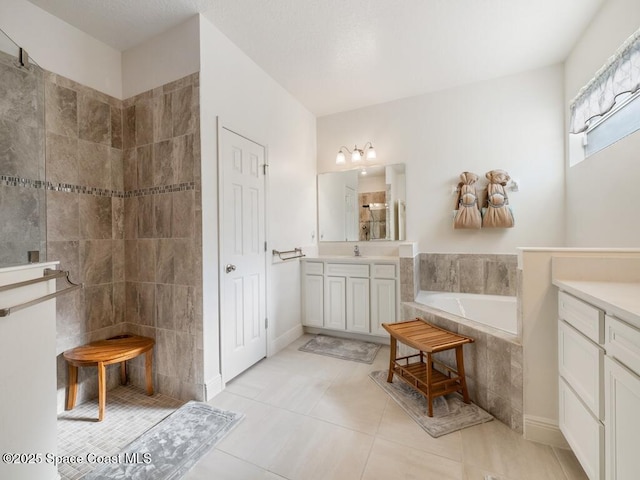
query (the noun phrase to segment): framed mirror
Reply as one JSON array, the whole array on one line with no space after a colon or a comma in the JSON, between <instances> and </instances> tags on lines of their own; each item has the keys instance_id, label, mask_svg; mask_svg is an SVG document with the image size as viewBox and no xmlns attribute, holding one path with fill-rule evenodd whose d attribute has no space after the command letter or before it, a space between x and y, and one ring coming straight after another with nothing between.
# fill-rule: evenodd
<instances>
[{"instance_id":1,"label":"framed mirror","mask_svg":"<svg viewBox=\"0 0 640 480\"><path fill-rule=\"evenodd\" d=\"M318 221L319 241L382 241L405 240L406 236L406 180L404 164L370 166L347 171L320 173L317 178L318 196Z\"/></svg>"}]
</instances>

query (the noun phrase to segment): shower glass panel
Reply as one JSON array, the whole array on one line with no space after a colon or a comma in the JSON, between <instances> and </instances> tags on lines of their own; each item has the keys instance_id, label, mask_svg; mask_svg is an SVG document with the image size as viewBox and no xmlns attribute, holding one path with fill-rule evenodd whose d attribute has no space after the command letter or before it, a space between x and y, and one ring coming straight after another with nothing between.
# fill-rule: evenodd
<instances>
[{"instance_id":1,"label":"shower glass panel","mask_svg":"<svg viewBox=\"0 0 640 480\"><path fill-rule=\"evenodd\" d=\"M46 223L44 89L44 73L40 67L21 53L20 48L0 30L0 267L24 264L29 262L28 251L38 251L41 262L46 259Z\"/></svg>"}]
</instances>

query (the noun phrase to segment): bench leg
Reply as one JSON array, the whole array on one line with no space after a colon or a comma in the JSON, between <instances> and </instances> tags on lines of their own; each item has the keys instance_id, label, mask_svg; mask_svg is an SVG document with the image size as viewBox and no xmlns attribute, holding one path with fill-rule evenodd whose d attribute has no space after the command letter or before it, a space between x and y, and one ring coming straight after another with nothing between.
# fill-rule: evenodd
<instances>
[{"instance_id":1,"label":"bench leg","mask_svg":"<svg viewBox=\"0 0 640 480\"><path fill-rule=\"evenodd\" d=\"M456 357L457 371L459 378L460 384L462 388L463 399L466 404L470 403L470 399L466 383L466 378L464 368L464 364L462 344L461 346L456 347Z\"/></svg>"},{"instance_id":2,"label":"bench leg","mask_svg":"<svg viewBox=\"0 0 640 480\"><path fill-rule=\"evenodd\" d=\"M68 368L68 395L67 399L66 410L73 410L76 401L77 389L78 367L73 365L69 363Z\"/></svg>"},{"instance_id":3,"label":"bench leg","mask_svg":"<svg viewBox=\"0 0 640 480\"><path fill-rule=\"evenodd\" d=\"M120 365L120 375L121 385L126 385L127 383L127 372L126 361L122 361Z\"/></svg>"},{"instance_id":4,"label":"bench leg","mask_svg":"<svg viewBox=\"0 0 640 480\"><path fill-rule=\"evenodd\" d=\"M98 372L98 384L99 406L99 410L98 421L102 421L104 417L105 413L106 401L106 368L103 362L98 362L97 366Z\"/></svg>"},{"instance_id":5,"label":"bench leg","mask_svg":"<svg viewBox=\"0 0 640 480\"><path fill-rule=\"evenodd\" d=\"M432 402L433 398L432 389L432 354L427 351L426 357L427 355L426 367L425 365L426 371L427 395L428 412L428 416L431 417L433 416L433 407Z\"/></svg>"},{"instance_id":6,"label":"bench leg","mask_svg":"<svg viewBox=\"0 0 640 480\"><path fill-rule=\"evenodd\" d=\"M390 338L390 353L389 368L387 380L388 383L392 383L394 371L394 367L396 358L397 344L397 340L392 335Z\"/></svg>"},{"instance_id":7,"label":"bench leg","mask_svg":"<svg viewBox=\"0 0 640 480\"><path fill-rule=\"evenodd\" d=\"M153 384L152 370L153 354L153 350L150 350L145 353L145 367L146 387L146 391L148 395L153 395L154 391Z\"/></svg>"}]
</instances>

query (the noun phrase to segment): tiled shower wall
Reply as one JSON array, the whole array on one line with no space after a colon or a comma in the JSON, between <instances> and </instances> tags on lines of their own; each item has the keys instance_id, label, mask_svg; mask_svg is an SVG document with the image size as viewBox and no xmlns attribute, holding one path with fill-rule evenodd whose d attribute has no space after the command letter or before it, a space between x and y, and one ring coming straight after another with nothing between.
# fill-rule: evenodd
<instances>
[{"instance_id":1,"label":"tiled shower wall","mask_svg":"<svg viewBox=\"0 0 640 480\"><path fill-rule=\"evenodd\" d=\"M72 280L85 283L84 290L61 296L57 301L58 409L63 410L68 369L60 353L70 348L127 331L155 338L154 371L156 391L182 399L202 398L202 293L200 269L201 234L198 73L123 102L49 72L45 76L46 117L47 244L49 260L60 260L62 269L70 271ZM80 369L78 401L97 396L96 369ZM133 361L130 370L132 383L145 385L141 361ZM118 382L117 365L108 369L109 388Z\"/></svg>"},{"instance_id":2,"label":"tiled shower wall","mask_svg":"<svg viewBox=\"0 0 640 480\"><path fill-rule=\"evenodd\" d=\"M90 341L106 338L123 332L125 319L124 235L124 206L122 140L122 116L121 101L51 73L46 73L45 80L46 179L49 183L47 194L47 260L60 260L60 269L69 270L71 280L85 283L85 289L60 296L57 301L58 407L59 411L63 408L67 381L66 365L61 354L66 350ZM97 384L95 369L80 369L78 401L96 396ZM110 368L108 380L110 386L117 383L117 372ZM58 289L64 288L64 281L59 281Z\"/></svg>"},{"instance_id":3,"label":"tiled shower wall","mask_svg":"<svg viewBox=\"0 0 640 480\"><path fill-rule=\"evenodd\" d=\"M202 399L203 393L201 239L199 104L199 77L197 73L124 101L124 144L125 238L126 317L130 331L156 339L154 371L158 391L179 399ZM131 370L134 383L144 385L142 359L135 359Z\"/></svg>"}]
</instances>

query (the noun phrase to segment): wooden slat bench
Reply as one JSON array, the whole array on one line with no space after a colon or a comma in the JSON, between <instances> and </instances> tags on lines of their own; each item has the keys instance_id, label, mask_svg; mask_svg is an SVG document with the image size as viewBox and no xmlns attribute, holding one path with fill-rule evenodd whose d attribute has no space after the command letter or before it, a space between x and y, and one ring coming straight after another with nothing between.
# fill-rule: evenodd
<instances>
[{"instance_id":1,"label":"wooden slat bench","mask_svg":"<svg viewBox=\"0 0 640 480\"><path fill-rule=\"evenodd\" d=\"M75 406L77 391L78 367L97 366L98 372L98 382L99 404L98 421L102 421L105 413L106 397L106 366L117 363L121 364L120 369L121 383L126 385L127 379L126 361L145 353L146 393L153 396L153 387L152 368L154 339L134 335L126 334L91 343L64 352L63 356L68 363L68 376L69 388L66 409L71 410Z\"/></svg>"},{"instance_id":2,"label":"wooden slat bench","mask_svg":"<svg viewBox=\"0 0 640 480\"><path fill-rule=\"evenodd\" d=\"M387 382L392 383L394 373L402 380L410 385L427 398L428 407L428 416L433 416L432 402L434 398L454 392L461 392L465 403L470 403L465 377L462 345L473 342L472 338L456 334L432 325L418 318L414 320L395 323L382 323L383 328L388 331L391 337L389 370ZM433 359L432 354L450 349L456 349L456 366L455 370ZM419 350L418 354L401 357L397 357L397 341ZM434 369L434 364L439 366L440 370Z\"/></svg>"}]
</instances>

